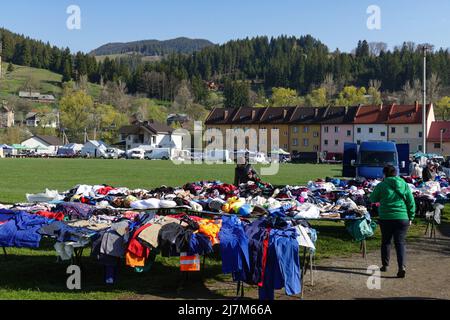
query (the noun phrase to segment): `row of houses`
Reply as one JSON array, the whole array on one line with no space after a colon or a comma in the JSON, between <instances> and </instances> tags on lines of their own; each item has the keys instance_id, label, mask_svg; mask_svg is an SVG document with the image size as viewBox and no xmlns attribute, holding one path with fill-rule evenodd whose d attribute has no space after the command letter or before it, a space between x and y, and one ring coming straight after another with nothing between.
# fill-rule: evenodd
<instances>
[{"instance_id":1,"label":"row of houses","mask_svg":"<svg viewBox=\"0 0 450 320\"><path fill-rule=\"evenodd\" d=\"M303 153L325 152L329 154L342 155L345 142L360 143L364 141L392 141L396 143L409 143L411 152L423 151L423 131L422 122L423 106L417 103L413 105L392 105L315 108L311 107L249 108L238 108L232 109L216 108L212 110L205 122L206 132L211 132L215 129L219 130L224 138L224 146L228 145L229 139L238 139L233 132L246 132L251 128L258 132L258 144L259 150L272 150L273 141L271 135L272 130L278 130L279 134L278 146L294 154ZM450 122L436 121L433 104L426 106L427 121L427 152L450 154ZM441 133L443 142L441 146Z\"/></svg>"}]
</instances>

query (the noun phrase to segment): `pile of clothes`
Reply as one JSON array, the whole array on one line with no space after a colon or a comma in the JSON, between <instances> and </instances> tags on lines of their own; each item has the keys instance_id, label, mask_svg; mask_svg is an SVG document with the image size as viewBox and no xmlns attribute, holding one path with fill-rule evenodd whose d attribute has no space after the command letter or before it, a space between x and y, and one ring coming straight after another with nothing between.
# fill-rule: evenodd
<instances>
[{"instance_id":1,"label":"pile of clothes","mask_svg":"<svg viewBox=\"0 0 450 320\"><path fill-rule=\"evenodd\" d=\"M260 286L260 299L273 299L274 290L285 288L287 294L299 294L301 277L299 255L299 245L315 251L316 231L309 225L308 220L345 220L347 229L354 239L359 241L371 236L375 227L370 218L377 214L377 204L371 204L368 197L380 180L344 180L333 178L327 178L309 182L306 186L275 186L259 182L250 182L237 186L226 184L219 181L203 181L186 184L180 188L163 186L152 190L123 188L106 185L79 185L65 192L60 193L48 190L40 194L28 194L27 199L36 203L23 203L10 206L0 206L0 247L38 248L42 237L49 237L56 240L55 249L61 260L71 260L76 248L92 247L92 255L105 269L105 282L111 284L116 281L118 267L122 261L137 272L149 271L157 256L180 257L180 271L200 271L200 257L212 253L216 247L221 254L224 273L233 275L234 280ZM436 181L425 182L409 177L404 177L414 194L418 207L418 214L430 212L436 202L442 203L450 201L449 179L437 176Z\"/></svg>"}]
</instances>

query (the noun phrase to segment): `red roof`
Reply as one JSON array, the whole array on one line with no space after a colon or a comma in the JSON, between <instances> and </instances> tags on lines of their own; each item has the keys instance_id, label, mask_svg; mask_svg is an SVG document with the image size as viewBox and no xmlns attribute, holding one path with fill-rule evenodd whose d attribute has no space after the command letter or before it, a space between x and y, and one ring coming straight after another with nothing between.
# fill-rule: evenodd
<instances>
[{"instance_id":1,"label":"red roof","mask_svg":"<svg viewBox=\"0 0 450 320\"><path fill-rule=\"evenodd\" d=\"M390 109L390 107L379 105L381 106L360 106L356 114L354 122L356 124L382 124L387 122Z\"/></svg>"},{"instance_id":2,"label":"red roof","mask_svg":"<svg viewBox=\"0 0 450 320\"><path fill-rule=\"evenodd\" d=\"M390 107L389 116L388 114L387 124L422 124L422 119L423 105L415 104L417 105L395 105L395 104ZM430 104L427 107L427 116L430 111Z\"/></svg>"},{"instance_id":3,"label":"red roof","mask_svg":"<svg viewBox=\"0 0 450 320\"><path fill-rule=\"evenodd\" d=\"M445 142L450 142L450 121L436 121L432 123L429 134L428 139L429 142L440 142L441 134L441 130L445 130L443 133L442 137L443 137L442 141Z\"/></svg>"}]
</instances>

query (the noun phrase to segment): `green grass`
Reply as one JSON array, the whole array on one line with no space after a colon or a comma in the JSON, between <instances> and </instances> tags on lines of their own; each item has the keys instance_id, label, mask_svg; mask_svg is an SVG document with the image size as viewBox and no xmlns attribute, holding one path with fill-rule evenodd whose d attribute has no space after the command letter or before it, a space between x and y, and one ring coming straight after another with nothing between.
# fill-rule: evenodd
<instances>
[{"instance_id":1,"label":"green grass","mask_svg":"<svg viewBox=\"0 0 450 320\"><path fill-rule=\"evenodd\" d=\"M0 98L5 98L11 95L18 95L18 93L23 87L28 78L32 77L36 82L38 86L36 92L52 94L58 98L62 92L62 75L44 69L40 69L16 65L14 65L14 72L7 72L8 63L3 63L3 78L0 82ZM102 88L98 84L89 83L88 86L88 93L95 98L99 97Z\"/></svg>"},{"instance_id":2,"label":"green grass","mask_svg":"<svg viewBox=\"0 0 450 320\"><path fill-rule=\"evenodd\" d=\"M185 165L175 166L171 162L157 161L150 161L77 159L73 160L57 159L0 159L0 202L8 203L24 201L26 193L44 192L46 187L53 190L65 191L78 184L109 184L115 186L123 186L131 188L154 188L162 185L175 186L181 186L188 182L203 180L218 180L229 183L234 181L234 165ZM288 184L292 185L305 184L310 180L328 176L339 176L341 172L340 166L306 165L281 165L279 173L275 176L268 176L263 179L274 184Z\"/></svg>"},{"instance_id":3,"label":"green grass","mask_svg":"<svg viewBox=\"0 0 450 320\"><path fill-rule=\"evenodd\" d=\"M170 299L179 298L207 299L234 296L234 289L230 284L231 278L222 274L221 261L217 253L206 261L207 266L200 274L191 274L189 280L184 282L179 270L179 261L175 258L167 259L159 256L151 272L142 274L135 273L130 268L121 267L118 284L111 288L103 284L103 270L89 255L88 249L83 259L82 290L73 292L66 289L66 264L57 264L51 241L45 241L39 250L19 249L8 249L8 258L0 257L0 274L4 275L0 284L0 299L44 299L48 300L69 299L138 299L143 295ZM96 160L20 159L0 159L0 203L25 202L25 194L41 192L48 188L62 191L70 188L77 184L108 184L133 188L151 188L163 185L178 186L188 182L200 180L220 180L224 182L233 182L234 166L226 165L210 165L175 166L171 162L155 161ZM326 222L318 222L313 225L318 229L317 258L351 255L358 252L360 244L353 241L346 231L342 223ZM308 165L281 165L278 175L264 178L274 184L286 184L295 185L304 184L313 179L340 176L341 172L340 166ZM418 238L423 234L425 225L420 224L411 228L410 239ZM380 234L378 229L375 237L367 242L369 250L379 250Z\"/></svg>"},{"instance_id":4,"label":"green grass","mask_svg":"<svg viewBox=\"0 0 450 320\"><path fill-rule=\"evenodd\" d=\"M38 88L41 93L51 93L57 95L61 94L61 84L62 76L47 70L14 65L14 71L10 73L6 71L9 64L3 63L4 73L4 77L1 81L0 90L0 95L6 96L9 95L17 95L29 77L33 77L39 84L40 88Z\"/></svg>"}]
</instances>

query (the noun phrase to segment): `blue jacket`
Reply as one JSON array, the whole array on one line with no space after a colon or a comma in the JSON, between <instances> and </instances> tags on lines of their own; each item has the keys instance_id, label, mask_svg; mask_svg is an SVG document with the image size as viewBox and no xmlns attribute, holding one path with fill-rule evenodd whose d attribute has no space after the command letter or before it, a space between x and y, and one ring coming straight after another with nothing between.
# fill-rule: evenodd
<instances>
[{"instance_id":1,"label":"blue jacket","mask_svg":"<svg viewBox=\"0 0 450 320\"><path fill-rule=\"evenodd\" d=\"M16 212L15 216L3 225L0 225L0 246L3 247L32 248L38 248L41 238L41 236L38 231L43 226L49 224L52 220L35 215L31 215L25 212Z\"/></svg>"},{"instance_id":2,"label":"blue jacket","mask_svg":"<svg viewBox=\"0 0 450 320\"><path fill-rule=\"evenodd\" d=\"M224 274L228 274L232 273L234 280L244 281L249 270L249 241L244 229L242 222L235 216L228 217L224 216L222 219L222 227L219 233L220 245L220 249L222 260L222 269Z\"/></svg>"}]
</instances>

